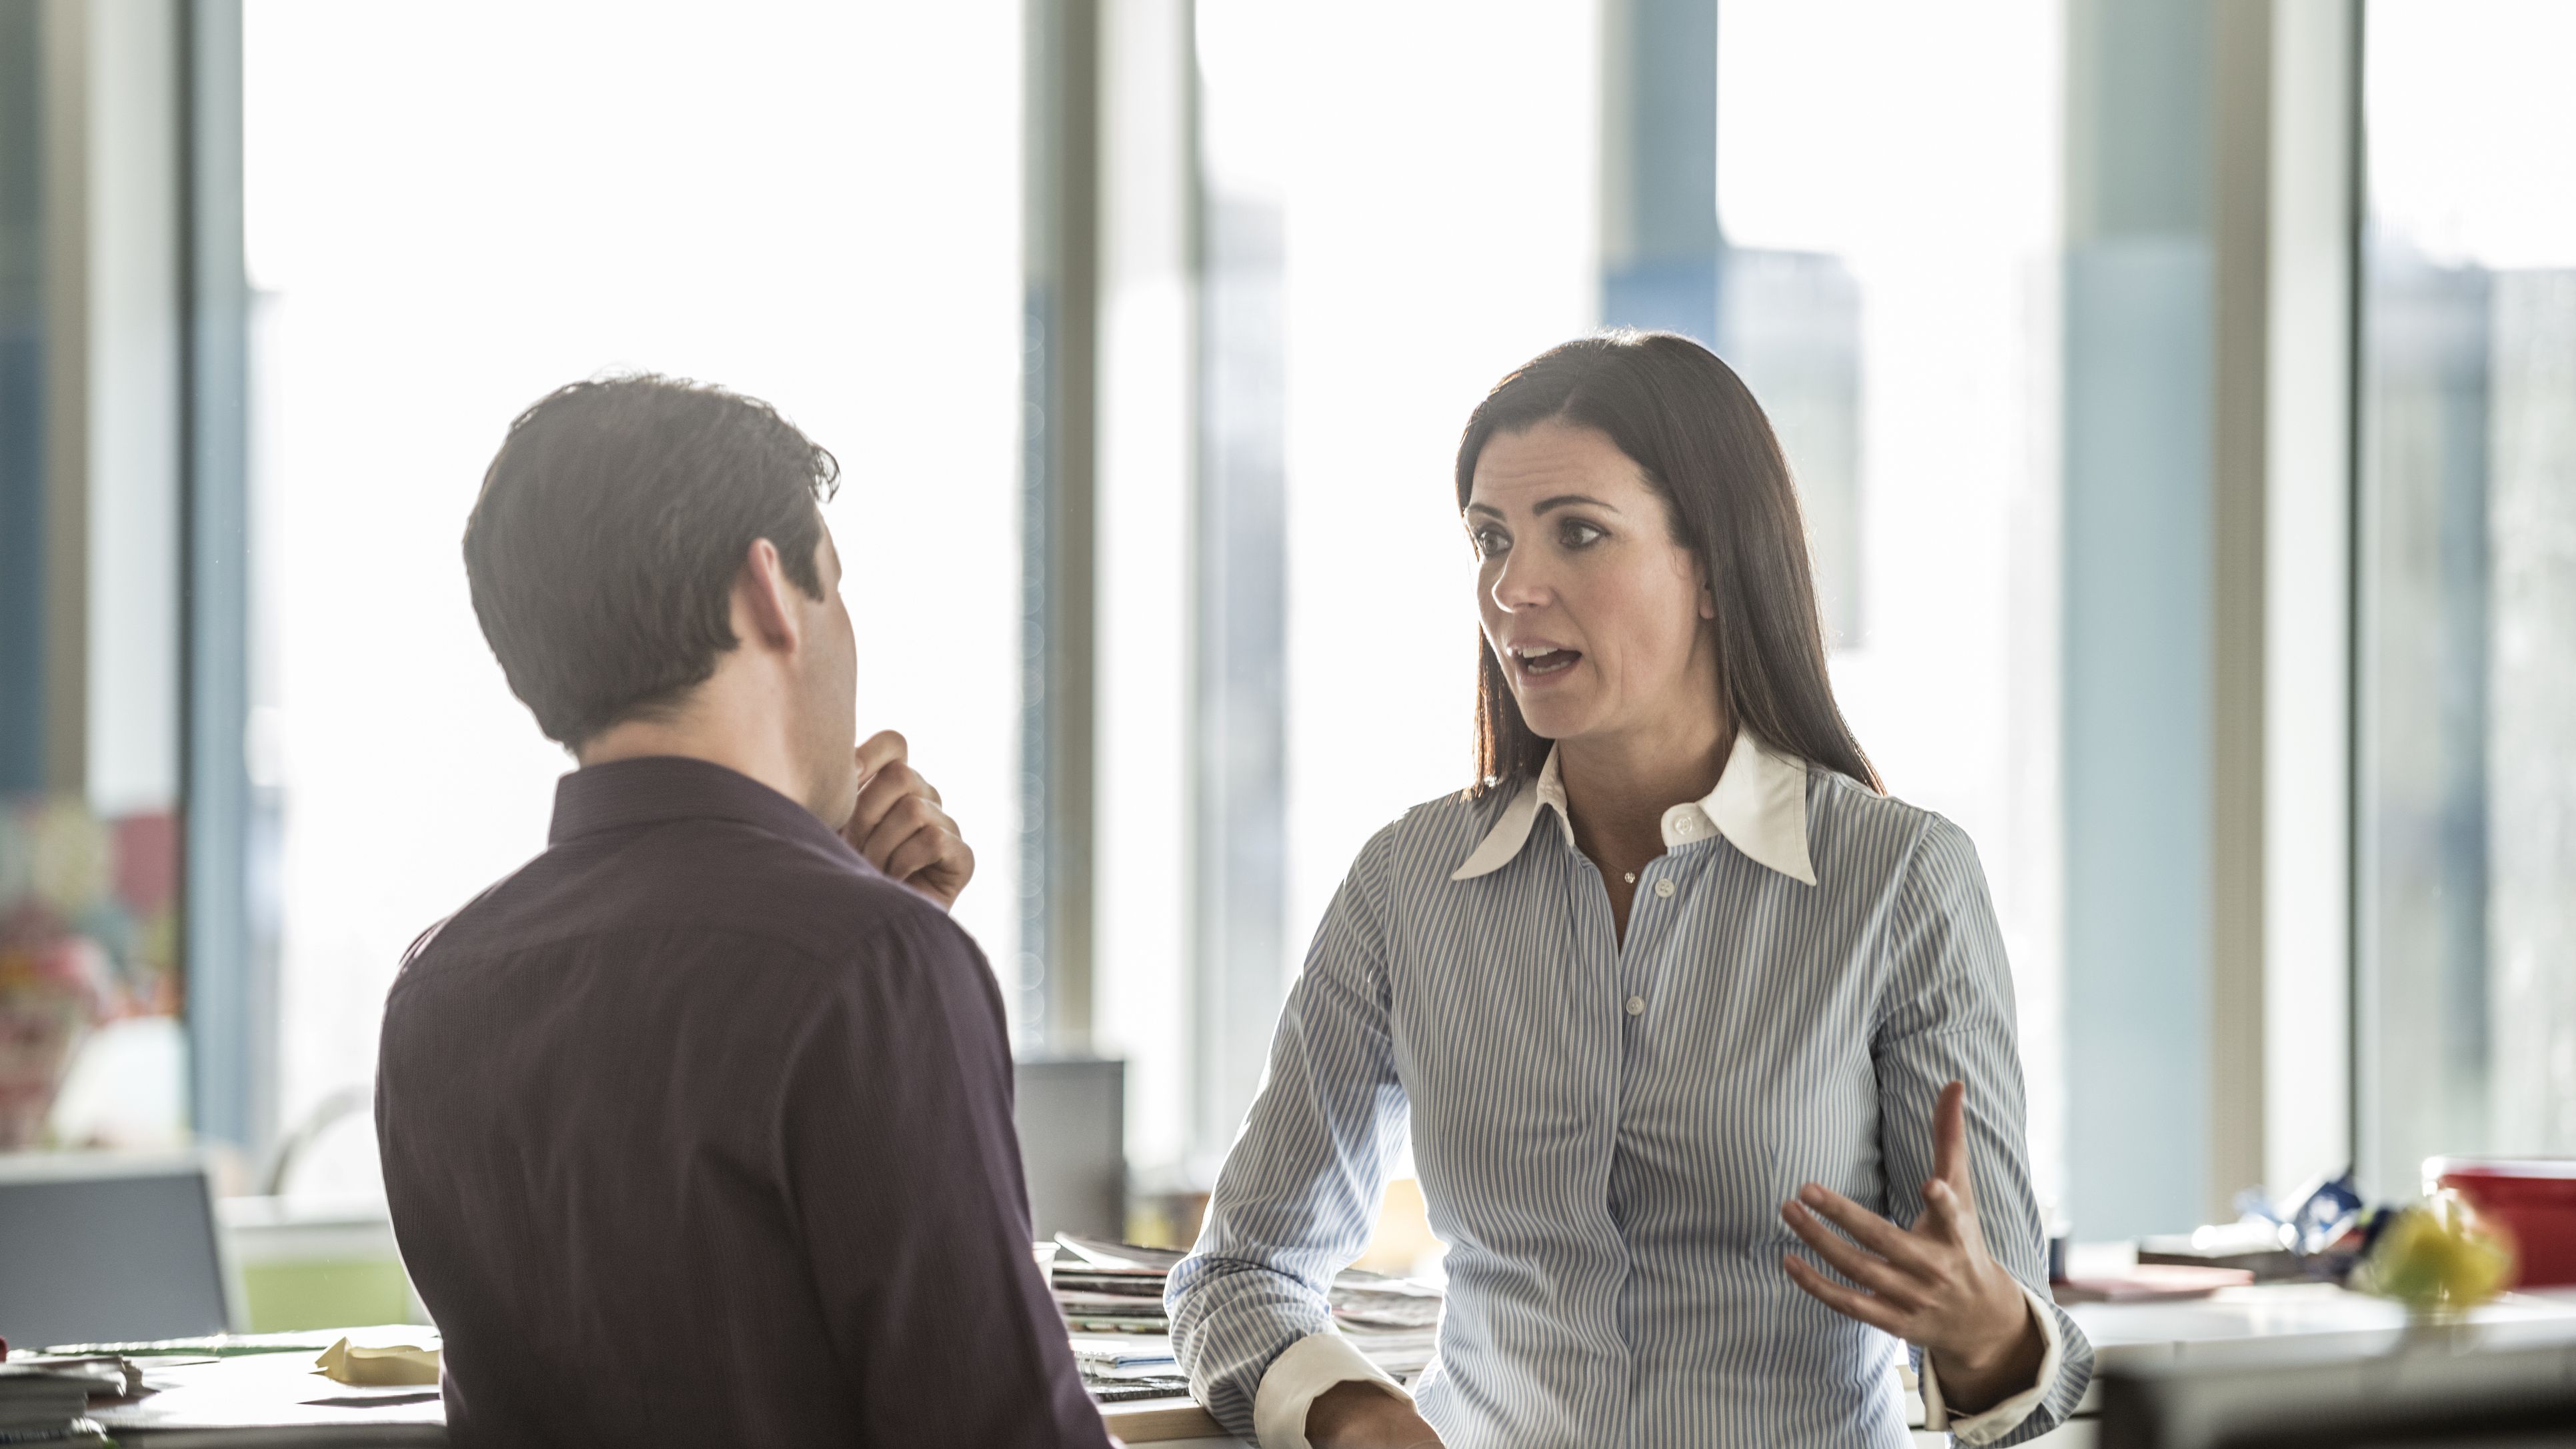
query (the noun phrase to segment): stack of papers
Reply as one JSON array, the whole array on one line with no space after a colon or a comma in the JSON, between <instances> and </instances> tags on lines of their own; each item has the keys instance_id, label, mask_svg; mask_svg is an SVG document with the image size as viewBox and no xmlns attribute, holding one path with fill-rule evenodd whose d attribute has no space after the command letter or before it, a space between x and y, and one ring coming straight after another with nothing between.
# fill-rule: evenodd
<instances>
[{"instance_id":1,"label":"stack of papers","mask_svg":"<svg viewBox=\"0 0 2576 1449\"><path fill-rule=\"evenodd\" d=\"M1111 1242L1069 1234L1058 1234L1050 1276L1054 1296L1071 1330L1084 1333L1164 1333L1169 1331L1162 1300L1168 1274L1186 1255L1178 1251Z\"/></svg>"},{"instance_id":2,"label":"stack of papers","mask_svg":"<svg viewBox=\"0 0 2576 1449\"><path fill-rule=\"evenodd\" d=\"M1072 1347L1088 1390L1097 1402L1108 1404L1187 1396L1188 1389L1171 1349L1162 1297L1170 1269L1185 1255L1178 1252L1059 1233L1055 1243L1040 1245L1054 1295L1071 1333Z\"/></svg>"},{"instance_id":3,"label":"stack of papers","mask_svg":"<svg viewBox=\"0 0 2576 1449\"><path fill-rule=\"evenodd\" d=\"M1086 1385L1097 1402L1112 1403L1184 1396L1189 1392L1166 1335L1129 1333L1071 1334L1071 1345Z\"/></svg>"},{"instance_id":4,"label":"stack of papers","mask_svg":"<svg viewBox=\"0 0 2576 1449\"><path fill-rule=\"evenodd\" d=\"M0 1445L98 1445L106 1443L100 1425L87 1417L90 1397L118 1398L130 1387L122 1366L112 1359L22 1360L0 1363Z\"/></svg>"},{"instance_id":5,"label":"stack of papers","mask_svg":"<svg viewBox=\"0 0 2576 1449\"><path fill-rule=\"evenodd\" d=\"M1397 1378L1407 1380L1426 1369L1435 1351L1443 1300L1440 1288L1420 1282L1350 1268L1337 1276L1329 1296L1336 1327L1374 1364Z\"/></svg>"},{"instance_id":6,"label":"stack of papers","mask_svg":"<svg viewBox=\"0 0 2576 1449\"><path fill-rule=\"evenodd\" d=\"M1051 1286L1077 1342L1077 1358L1084 1358L1086 1378L1096 1377L1080 1346L1089 1338L1106 1335L1137 1336L1135 1355L1157 1354L1166 1374L1179 1373L1171 1359L1162 1296L1168 1275L1185 1253L1059 1233L1049 1269ZM1329 1298L1336 1327L1371 1361L1398 1379L1408 1379L1426 1368L1435 1350L1443 1296L1438 1286L1352 1268L1335 1277ZM1146 1359L1137 1357L1139 1373Z\"/></svg>"}]
</instances>

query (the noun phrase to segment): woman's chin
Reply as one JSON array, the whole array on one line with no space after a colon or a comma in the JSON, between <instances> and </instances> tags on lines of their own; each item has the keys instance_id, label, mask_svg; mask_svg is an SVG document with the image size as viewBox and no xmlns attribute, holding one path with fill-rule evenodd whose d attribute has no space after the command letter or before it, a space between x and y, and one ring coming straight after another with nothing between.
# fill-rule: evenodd
<instances>
[{"instance_id":1,"label":"woman's chin","mask_svg":"<svg viewBox=\"0 0 2576 1449\"><path fill-rule=\"evenodd\" d=\"M1535 735L1554 743L1585 733L1586 724L1583 711L1568 707L1569 702L1544 698L1535 700L1524 698L1519 700L1524 721Z\"/></svg>"}]
</instances>

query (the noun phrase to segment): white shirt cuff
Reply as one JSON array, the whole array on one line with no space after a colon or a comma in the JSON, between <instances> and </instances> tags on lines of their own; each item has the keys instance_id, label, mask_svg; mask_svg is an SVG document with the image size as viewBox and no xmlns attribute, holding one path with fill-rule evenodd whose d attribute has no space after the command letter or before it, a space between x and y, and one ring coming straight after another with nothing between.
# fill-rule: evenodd
<instances>
[{"instance_id":1,"label":"white shirt cuff","mask_svg":"<svg viewBox=\"0 0 2576 1449\"><path fill-rule=\"evenodd\" d=\"M1982 1412L1953 1419L1947 1409L1931 1354L1924 1354L1921 1378L1926 1430L1951 1432L1962 1446L1986 1445L2016 1429L2044 1400L2060 1375L2064 1350L2062 1334L2051 1306L2026 1285L2019 1284L2044 1339L2044 1352L2033 1384Z\"/></svg>"},{"instance_id":2,"label":"white shirt cuff","mask_svg":"<svg viewBox=\"0 0 2576 1449\"><path fill-rule=\"evenodd\" d=\"M1295 1343L1273 1361L1260 1382L1254 1404L1254 1427L1260 1449L1312 1449L1305 1432L1310 1408L1316 1398L1342 1382L1371 1382L1410 1405L1412 1396L1336 1332L1309 1335Z\"/></svg>"}]
</instances>

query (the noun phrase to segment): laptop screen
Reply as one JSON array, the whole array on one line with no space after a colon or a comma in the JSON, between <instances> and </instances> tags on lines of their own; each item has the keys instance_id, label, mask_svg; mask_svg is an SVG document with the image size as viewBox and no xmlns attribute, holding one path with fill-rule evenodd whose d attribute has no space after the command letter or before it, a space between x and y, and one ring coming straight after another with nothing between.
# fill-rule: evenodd
<instances>
[{"instance_id":1,"label":"laptop screen","mask_svg":"<svg viewBox=\"0 0 2576 1449\"><path fill-rule=\"evenodd\" d=\"M145 1165L70 1157L0 1160L0 1333L16 1351L61 1343L158 1339L220 1333L228 1328L225 1287L208 1186L201 1167L176 1159Z\"/></svg>"}]
</instances>

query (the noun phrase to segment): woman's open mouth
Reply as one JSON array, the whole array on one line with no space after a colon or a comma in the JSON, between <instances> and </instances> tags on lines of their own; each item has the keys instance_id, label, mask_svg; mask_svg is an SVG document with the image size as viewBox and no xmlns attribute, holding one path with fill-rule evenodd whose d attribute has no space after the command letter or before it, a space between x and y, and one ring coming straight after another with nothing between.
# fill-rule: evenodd
<instances>
[{"instance_id":1,"label":"woman's open mouth","mask_svg":"<svg viewBox=\"0 0 2576 1449\"><path fill-rule=\"evenodd\" d=\"M1516 646L1509 652L1516 669L1526 683L1541 683L1562 675L1582 659L1581 651L1547 646L1526 647Z\"/></svg>"}]
</instances>

